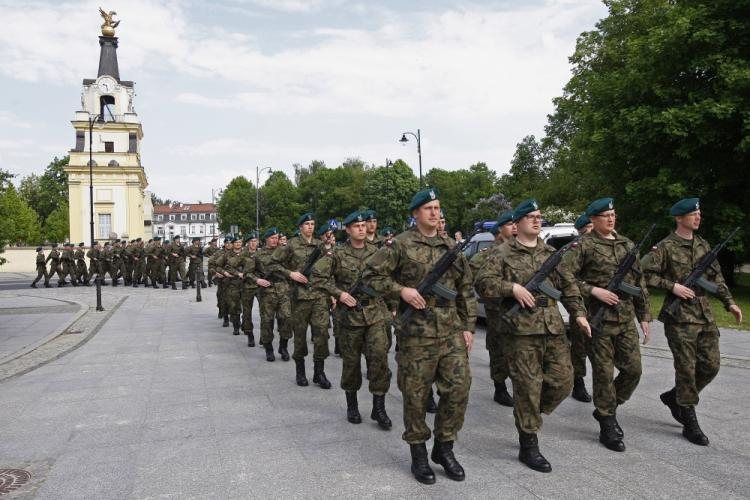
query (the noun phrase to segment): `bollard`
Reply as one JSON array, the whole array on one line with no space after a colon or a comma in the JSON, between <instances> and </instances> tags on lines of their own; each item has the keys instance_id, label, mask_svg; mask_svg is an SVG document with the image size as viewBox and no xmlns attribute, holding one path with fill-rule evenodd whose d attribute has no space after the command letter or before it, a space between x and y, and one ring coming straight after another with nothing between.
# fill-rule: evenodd
<instances>
[{"instance_id":1,"label":"bollard","mask_svg":"<svg viewBox=\"0 0 750 500\"><path fill-rule=\"evenodd\" d=\"M98 276L95 278L96 286L96 301L97 299L96 311L104 311L104 308L102 307L101 284L101 278L102 277Z\"/></svg>"},{"instance_id":2,"label":"bollard","mask_svg":"<svg viewBox=\"0 0 750 500\"><path fill-rule=\"evenodd\" d=\"M197 281L198 276L196 276L196 302L201 302L202 300L201 291L202 285L202 281Z\"/></svg>"}]
</instances>

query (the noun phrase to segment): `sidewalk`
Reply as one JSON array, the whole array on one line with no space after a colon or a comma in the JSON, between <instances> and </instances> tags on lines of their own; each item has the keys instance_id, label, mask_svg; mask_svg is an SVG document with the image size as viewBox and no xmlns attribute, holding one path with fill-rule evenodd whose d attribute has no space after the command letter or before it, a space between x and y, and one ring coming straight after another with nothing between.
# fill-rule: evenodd
<instances>
[{"instance_id":1,"label":"sidewalk","mask_svg":"<svg viewBox=\"0 0 750 500\"><path fill-rule=\"evenodd\" d=\"M76 350L29 373L0 384L0 422L4 422L4 437L0 446L0 468L20 468L32 473L31 482L6 498L221 498L583 498L745 498L750 490L750 391L747 368L724 366L714 383L703 393L698 415L712 445L705 448L688 443L657 396L672 384L671 360L644 352L644 377L632 400L620 409L617 416L626 433L626 453L613 453L600 445L591 405L567 399L552 416L547 416L540 439L543 451L554 467L551 474L535 473L518 462L516 433L511 410L493 403L483 328L478 330L471 359L473 379L469 409L455 452L468 473L465 483L452 482L436 465L437 485L421 486L410 475L408 446L400 439L403 428L400 394L395 383L395 362L390 358L394 377L386 405L395 427L389 432L381 430L368 418L372 400L363 389L359 395L364 422L358 426L346 423L344 393L337 388L342 360L331 356L325 367L334 389L294 386L294 363L266 362L262 348L248 348L244 336L233 337L216 317L214 288L203 290L203 302L195 303L195 290L181 291L105 287L102 292L105 310L128 296L97 334ZM62 288L21 292L39 298L94 303L94 288ZM747 333L723 332L724 348L747 355ZM13 293L0 293L3 304ZM655 345L664 336L655 330Z\"/></svg>"}]
</instances>

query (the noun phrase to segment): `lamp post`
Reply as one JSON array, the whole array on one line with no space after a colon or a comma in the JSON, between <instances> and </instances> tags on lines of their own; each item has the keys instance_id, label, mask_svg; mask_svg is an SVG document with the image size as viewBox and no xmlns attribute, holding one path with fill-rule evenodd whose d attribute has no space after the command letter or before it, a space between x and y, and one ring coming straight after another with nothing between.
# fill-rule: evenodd
<instances>
[{"instance_id":1,"label":"lamp post","mask_svg":"<svg viewBox=\"0 0 750 500\"><path fill-rule=\"evenodd\" d=\"M389 218L390 214L390 201L389 182L390 174L389 167L393 167L393 163L390 159L386 158L385 163L385 182L386 204L386 210L385 214L386 224L391 223Z\"/></svg>"},{"instance_id":2,"label":"lamp post","mask_svg":"<svg viewBox=\"0 0 750 500\"><path fill-rule=\"evenodd\" d=\"M261 168L256 165L256 233L259 233L259 191L260 193L259 177L260 173L267 170L272 174L272 167L267 167Z\"/></svg>"},{"instance_id":3,"label":"lamp post","mask_svg":"<svg viewBox=\"0 0 750 500\"><path fill-rule=\"evenodd\" d=\"M89 164L90 190L90 198L89 202L90 208L90 242L92 249L94 246L95 237L94 224L93 181L93 152L92 148L93 144L93 127L96 122L99 126L100 129L103 125L102 115L94 115L93 117L89 115L88 123L89 127Z\"/></svg>"},{"instance_id":4,"label":"lamp post","mask_svg":"<svg viewBox=\"0 0 750 500\"><path fill-rule=\"evenodd\" d=\"M416 134L412 132L404 132L400 140L399 141L404 145L409 142L407 135L411 135L415 138L417 142L417 146L419 161L419 184L421 189L423 184L422 167L421 144L421 136L420 129L417 129Z\"/></svg>"}]
</instances>

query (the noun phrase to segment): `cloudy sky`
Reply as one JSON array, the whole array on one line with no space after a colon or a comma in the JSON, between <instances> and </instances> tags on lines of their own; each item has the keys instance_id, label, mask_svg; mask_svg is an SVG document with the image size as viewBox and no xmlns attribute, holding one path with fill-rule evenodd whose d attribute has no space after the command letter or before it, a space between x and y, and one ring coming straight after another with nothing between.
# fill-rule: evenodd
<instances>
[{"instance_id":1,"label":"cloudy sky","mask_svg":"<svg viewBox=\"0 0 750 500\"><path fill-rule=\"evenodd\" d=\"M599 0L365 1L325 0L221 0L217 1L103 0L96 2L56 2L0 0L0 166L21 176L42 170L53 156L65 156L76 140L70 121L80 105L82 78L96 78L98 60L99 6L118 12L119 60L121 79L136 81L136 109L143 123L142 159L152 192L186 202L211 199L211 188L222 188L236 174L254 179L256 164L291 173L293 164L319 159L334 167L349 157L359 157L368 163L383 164L385 158L402 158L417 170L416 144L400 145L401 132L421 129L424 172L430 168L459 169L481 160L500 173L507 171L516 143L527 134L540 135L555 98L571 74L568 59L579 33L590 29L607 12Z\"/></svg>"}]
</instances>

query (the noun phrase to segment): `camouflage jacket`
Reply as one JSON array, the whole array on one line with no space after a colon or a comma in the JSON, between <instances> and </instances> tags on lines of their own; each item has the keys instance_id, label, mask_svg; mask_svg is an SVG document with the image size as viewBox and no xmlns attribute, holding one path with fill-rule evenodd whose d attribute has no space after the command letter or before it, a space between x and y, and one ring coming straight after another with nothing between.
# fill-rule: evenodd
<instances>
[{"instance_id":1,"label":"camouflage jacket","mask_svg":"<svg viewBox=\"0 0 750 500\"><path fill-rule=\"evenodd\" d=\"M125 262L133 263L134 259L134 252L136 248L134 245L129 245L124 248L122 252L122 256Z\"/></svg>"},{"instance_id":2,"label":"camouflage jacket","mask_svg":"<svg viewBox=\"0 0 750 500\"><path fill-rule=\"evenodd\" d=\"M472 257L469 261L469 266L472 272L475 284L479 272L484 265L488 256L490 255L491 251L503 243L503 239L496 241L490 246L484 248L472 256ZM485 310L499 310L499 303L496 301L485 303Z\"/></svg>"},{"instance_id":3,"label":"camouflage jacket","mask_svg":"<svg viewBox=\"0 0 750 500\"><path fill-rule=\"evenodd\" d=\"M151 253L150 254L151 258L155 261L161 261L165 255L167 251L164 246L160 245L153 245L151 249Z\"/></svg>"},{"instance_id":4,"label":"camouflage jacket","mask_svg":"<svg viewBox=\"0 0 750 500\"><path fill-rule=\"evenodd\" d=\"M177 264L181 262L184 263L187 252L185 247L181 244L170 244L170 246L168 258L170 262Z\"/></svg>"},{"instance_id":5,"label":"camouflage jacket","mask_svg":"<svg viewBox=\"0 0 750 500\"><path fill-rule=\"evenodd\" d=\"M670 292L675 284L684 281L703 256L710 251L710 245L702 238L695 233L693 240L685 240L673 232L652 248L650 252L643 257L641 264L648 286L665 290ZM698 289L697 296L693 301L683 301L679 311L679 323L690 323L701 324L714 322L714 316L708 299L702 289ZM727 310L734 304L731 294L723 279L718 261L715 260L704 274L703 278L718 285L717 297ZM665 302L674 296L670 293L666 293Z\"/></svg>"},{"instance_id":6,"label":"camouflage jacket","mask_svg":"<svg viewBox=\"0 0 750 500\"><path fill-rule=\"evenodd\" d=\"M269 268L270 272L278 272L289 278L290 273L294 271L301 272L305 265L308 258L316 248L322 247L322 243L319 239L314 238L309 242L305 241L302 237L295 237L290 239L287 245L277 247L272 255L271 264ZM313 300L321 298L322 294L308 285L300 285L301 284L291 283L296 290L295 298L299 300Z\"/></svg>"},{"instance_id":7,"label":"camouflage jacket","mask_svg":"<svg viewBox=\"0 0 750 500\"><path fill-rule=\"evenodd\" d=\"M381 235L375 234L373 240L365 239L365 243L372 245L377 249L382 247L385 241Z\"/></svg>"},{"instance_id":8,"label":"camouflage jacket","mask_svg":"<svg viewBox=\"0 0 750 500\"><path fill-rule=\"evenodd\" d=\"M437 236L428 238L415 229L401 233L395 239L391 247L384 246L371 257L363 274L363 283L385 297L389 294L399 295L404 287L416 288L438 261L452 246L449 239ZM453 265L439 280L441 285L456 291L457 295L455 302L437 298L431 294L425 297L430 309L414 313L408 325L399 325L400 328L407 328L411 336L428 337L446 337L462 331L474 331L476 316L476 299L471 288L472 276L466 258L460 255ZM405 310L406 304L401 304L401 309Z\"/></svg>"},{"instance_id":9,"label":"camouflage jacket","mask_svg":"<svg viewBox=\"0 0 750 500\"><path fill-rule=\"evenodd\" d=\"M606 306L590 294L594 287L606 288L616 271L620 263L635 245L632 241L616 233L614 239L603 238L594 230L581 237L576 246L566 253L563 264L578 279L578 286L589 313L596 311L600 306L604 306L603 320L621 323L630 323L635 317L640 322L651 321L648 290L640 268L640 263L636 261L625 279L625 283L641 288L642 292L640 297L635 298L622 292L618 293L621 302L614 306Z\"/></svg>"},{"instance_id":10,"label":"camouflage jacket","mask_svg":"<svg viewBox=\"0 0 750 500\"><path fill-rule=\"evenodd\" d=\"M215 254L216 252L220 250L218 247L214 247L209 245L204 248L204 256L209 258Z\"/></svg>"},{"instance_id":11,"label":"camouflage jacket","mask_svg":"<svg viewBox=\"0 0 750 500\"><path fill-rule=\"evenodd\" d=\"M43 253L37 253L36 258L36 268L38 269L42 269L46 268L46 264L45 257Z\"/></svg>"},{"instance_id":12,"label":"camouflage jacket","mask_svg":"<svg viewBox=\"0 0 750 500\"><path fill-rule=\"evenodd\" d=\"M516 303L512 293L513 284L525 285L555 250L538 238L536 247L527 247L519 243L517 239L512 239L487 251L488 255L476 278L475 287L480 296L487 302L498 301L501 315ZM522 308L517 316L511 319L510 331L516 335L565 334L564 322L555 302L547 297L548 307ZM562 291L562 303L572 318L586 315L585 307L574 278L561 263L547 278L547 283Z\"/></svg>"},{"instance_id":13,"label":"camouflage jacket","mask_svg":"<svg viewBox=\"0 0 750 500\"><path fill-rule=\"evenodd\" d=\"M289 283L282 273L276 272L271 272L272 260L275 249L266 248L262 248L255 252L256 267L257 275L271 282L271 287L261 288L264 293L276 292L279 293L289 293Z\"/></svg>"},{"instance_id":14,"label":"camouflage jacket","mask_svg":"<svg viewBox=\"0 0 750 500\"><path fill-rule=\"evenodd\" d=\"M68 263L72 262L73 258L72 256L72 252L69 248L65 250L64 249L61 255L61 260Z\"/></svg>"},{"instance_id":15,"label":"camouflage jacket","mask_svg":"<svg viewBox=\"0 0 750 500\"><path fill-rule=\"evenodd\" d=\"M341 294L349 290L358 279L370 257L376 253L377 249L374 245L365 243L364 247L360 249L354 248L348 240L347 242L330 250L320 259L316 263L313 269L311 283L312 287L338 300ZM372 297L364 293L360 293L353 296L360 302L360 308L350 308L344 304L339 302L336 307L344 324L354 326L364 326L371 325L384 320L385 303L382 297Z\"/></svg>"},{"instance_id":16,"label":"camouflage jacket","mask_svg":"<svg viewBox=\"0 0 750 500\"><path fill-rule=\"evenodd\" d=\"M53 248L48 255L46 259L46 263L47 262L51 260L53 261L53 265L57 265L60 259L60 254L58 250Z\"/></svg>"},{"instance_id":17,"label":"camouflage jacket","mask_svg":"<svg viewBox=\"0 0 750 500\"><path fill-rule=\"evenodd\" d=\"M112 247L111 255L111 259L113 263L117 263L121 262L122 258L123 248L121 247Z\"/></svg>"},{"instance_id":18,"label":"camouflage jacket","mask_svg":"<svg viewBox=\"0 0 750 500\"><path fill-rule=\"evenodd\" d=\"M73 256L75 260L78 260L83 261L84 259L84 252L82 248L80 247L74 251L74 252Z\"/></svg>"},{"instance_id":19,"label":"camouflage jacket","mask_svg":"<svg viewBox=\"0 0 750 500\"><path fill-rule=\"evenodd\" d=\"M200 263L202 259L201 256L203 249L199 246L191 245L186 249L186 253L189 258L189 262L192 262L194 265Z\"/></svg>"},{"instance_id":20,"label":"camouflage jacket","mask_svg":"<svg viewBox=\"0 0 750 500\"><path fill-rule=\"evenodd\" d=\"M208 260L208 270L209 276L213 277L216 272L216 262L222 255L226 251L222 248L218 248Z\"/></svg>"},{"instance_id":21,"label":"camouflage jacket","mask_svg":"<svg viewBox=\"0 0 750 500\"><path fill-rule=\"evenodd\" d=\"M225 251L218 256L215 262L216 272L221 273L229 273L235 275L231 278L223 277L230 283L234 283L234 280L239 280L245 288L255 288L258 286L256 282L258 278L255 272L255 258L250 256L243 252ZM241 273L242 277L237 276Z\"/></svg>"},{"instance_id":22,"label":"camouflage jacket","mask_svg":"<svg viewBox=\"0 0 750 500\"><path fill-rule=\"evenodd\" d=\"M100 258L100 251L94 248L90 248L86 253L86 255L89 259L89 260L93 262L97 262Z\"/></svg>"}]
</instances>

